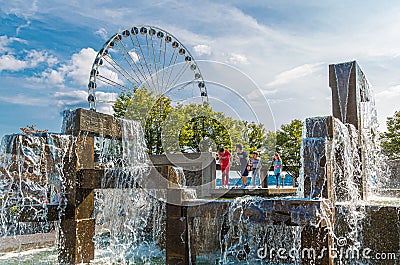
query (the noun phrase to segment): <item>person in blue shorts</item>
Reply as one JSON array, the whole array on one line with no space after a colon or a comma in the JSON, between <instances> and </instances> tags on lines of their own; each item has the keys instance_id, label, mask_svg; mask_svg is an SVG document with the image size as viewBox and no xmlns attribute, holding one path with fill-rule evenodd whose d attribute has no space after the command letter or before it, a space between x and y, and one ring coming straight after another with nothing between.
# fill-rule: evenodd
<instances>
[{"instance_id":1,"label":"person in blue shorts","mask_svg":"<svg viewBox=\"0 0 400 265\"><path fill-rule=\"evenodd\" d=\"M277 181L276 187L279 188L280 177L282 170L282 160L278 153L275 153L274 155L273 162L274 174L276 178L276 183Z\"/></svg>"}]
</instances>

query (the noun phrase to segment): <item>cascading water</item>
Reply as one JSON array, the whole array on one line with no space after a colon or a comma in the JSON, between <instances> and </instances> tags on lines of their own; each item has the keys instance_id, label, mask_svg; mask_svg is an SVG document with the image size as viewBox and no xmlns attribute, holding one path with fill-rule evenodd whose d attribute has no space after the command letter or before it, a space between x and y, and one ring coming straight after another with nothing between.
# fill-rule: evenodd
<instances>
[{"instance_id":1,"label":"cascading water","mask_svg":"<svg viewBox=\"0 0 400 265\"><path fill-rule=\"evenodd\" d=\"M110 180L116 180L111 189L98 190L96 194L96 234L95 238L96 246L96 260L102 263L113 264L165 264L164 240L165 222L165 203L162 199L165 195L160 191L145 189L145 185L150 169L142 129L138 122L123 120L123 135L122 142L108 139L98 139L98 167L108 167L102 182L104 186ZM121 150L122 154L117 152L115 150Z\"/></svg>"},{"instance_id":2,"label":"cascading water","mask_svg":"<svg viewBox=\"0 0 400 265\"><path fill-rule=\"evenodd\" d=\"M213 204L202 206L204 215L192 218L190 230L190 238L196 238L192 252L196 254L197 264L302 264L302 256L307 254L302 253L302 235L304 228L310 225L317 227L322 223L329 223L328 213L316 209L311 216L304 216L307 206L303 206L299 198L269 199L252 196L245 196L230 200L216 201L214 205L220 205L214 209ZM293 208L289 214L284 212L294 199L299 205ZM320 252L311 253L317 265Z\"/></svg>"},{"instance_id":3,"label":"cascading water","mask_svg":"<svg viewBox=\"0 0 400 265\"><path fill-rule=\"evenodd\" d=\"M55 262L54 257L47 256L53 252L59 226L59 221L48 220L48 214L50 214L50 207L57 209L58 220L62 215L65 208L65 201L63 194L65 189L63 171L65 157L71 155L73 138L70 136L46 133L38 134L17 134L5 136L2 140L0 152L0 241L2 242L0 252L7 251L17 251L16 254L0 256L0 262L7 260L7 264L24 264L24 262L38 262L29 255L19 255L20 252L26 249L42 246L52 246L52 248L44 251L47 255L41 256L42 260L47 260L49 264ZM20 222L25 219L38 221L36 222Z\"/></svg>"},{"instance_id":4,"label":"cascading water","mask_svg":"<svg viewBox=\"0 0 400 265\"><path fill-rule=\"evenodd\" d=\"M0 263L15 264L38 264L39 260L48 264L58 264L56 246L59 224L67 202L64 196L65 191L64 166L68 163L66 158L76 156L74 146L77 137L65 135L44 133L32 135L28 134L4 136L1 147L0 176L0 239L1 243L0 255ZM165 191L146 189L146 179L150 171L149 159L146 152L142 129L137 122L123 120L123 141L98 137L95 146L96 168L105 170L101 189L95 191L96 234L94 238L96 250L94 264L165 264L165 258L165 195ZM45 242L52 247L39 250L24 252L26 241L31 242L37 240L36 245L28 246L35 249ZM49 207L56 207L57 221L47 221ZM25 222L26 212L30 214L29 218L37 222ZM15 255L8 252L14 249Z\"/></svg>"},{"instance_id":5,"label":"cascading water","mask_svg":"<svg viewBox=\"0 0 400 265\"><path fill-rule=\"evenodd\" d=\"M349 99L349 92L350 76L353 66L353 62L347 63L334 65L334 68L336 77L338 92L339 105L341 120L343 122L345 122L347 118L347 111Z\"/></svg>"},{"instance_id":6,"label":"cascading water","mask_svg":"<svg viewBox=\"0 0 400 265\"><path fill-rule=\"evenodd\" d=\"M360 96L359 107L361 119L360 129L360 144L362 147L362 157L365 162L363 164L365 174L366 182L367 198L371 198L379 196L379 190L384 189L388 180L388 173L389 169L387 166L387 162L381 152L380 134L378 129L379 125L377 117L377 112L373 95L373 90L359 66L357 66L357 88L360 92Z\"/></svg>"}]
</instances>

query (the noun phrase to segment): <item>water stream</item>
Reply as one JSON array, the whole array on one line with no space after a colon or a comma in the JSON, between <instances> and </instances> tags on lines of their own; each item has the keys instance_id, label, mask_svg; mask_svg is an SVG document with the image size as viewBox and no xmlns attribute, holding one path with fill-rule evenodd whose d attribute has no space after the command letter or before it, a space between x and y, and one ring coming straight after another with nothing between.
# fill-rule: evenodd
<instances>
[{"instance_id":1,"label":"water stream","mask_svg":"<svg viewBox=\"0 0 400 265\"><path fill-rule=\"evenodd\" d=\"M152 264L163 261L165 257L164 235L165 227L165 202L159 198L165 198L165 194L159 191L142 188L150 171L149 160L146 150L143 134L140 124L134 121L123 120L123 138L121 142L105 139L99 139L99 157L98 166L109 166L102 182L105 186L109 179L118 179L112 189L104 189L96 191L96 234L95 238L96 246L96 259L100 259L107 264L115 263L120 264ZM122 156L114 151L121 150ZM122 144L122 147L115 147Z\"/></svg>"}]
</instances>

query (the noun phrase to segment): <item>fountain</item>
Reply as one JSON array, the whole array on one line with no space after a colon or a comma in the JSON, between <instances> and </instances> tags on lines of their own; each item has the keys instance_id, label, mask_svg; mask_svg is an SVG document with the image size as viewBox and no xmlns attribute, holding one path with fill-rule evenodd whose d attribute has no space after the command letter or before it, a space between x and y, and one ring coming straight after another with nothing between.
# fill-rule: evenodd
<instances>
[{"instance_id":1,"label":"fountain","mask_svg":"<svg viewBox=\"0 0 400 265\"><path fill-rule=\"evenodd\" d=\"M74 264L83 263L106 264L378 264L378 255L383 264L396 264L400 251L400 200L381 197L383 187L386 195L392 193L384 185L386 172L379 154L379 143L375 108L371 88L356 62L329 65L333 113L333 117L318 117L306 119L303 131L302 166L296 197L291 189L275 195L263 190L234 190L223 192L215 189L216 162L210 153L147 156L140 123L119 119L90 110L80 109L65 112L62 133L16 134L4 137L1 148L0 181L0 239L5 246L10 239L17 239L16 250L21 251L26 241L25 236L45 235L30 246L36 249L45 242L58 245L50 254L57 257L52 264Z\"/></svg>"}]
</instances>

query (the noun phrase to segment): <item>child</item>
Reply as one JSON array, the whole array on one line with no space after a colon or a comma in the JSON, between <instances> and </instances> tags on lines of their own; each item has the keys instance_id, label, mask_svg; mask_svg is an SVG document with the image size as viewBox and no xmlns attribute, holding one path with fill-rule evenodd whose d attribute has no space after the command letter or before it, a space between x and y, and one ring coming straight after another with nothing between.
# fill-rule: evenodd
<instances>
[{"instance_id":1,"label":"child","mask_svg":"<svg viewBox=\"0 0 400 265\"><path fill-rule=\"evenodd\" d=\"M277 186L275 187L279 188L280 177L282 169L282 160L277 152L276 154L275 152L273 160L274 174L276 177Z\"/></svg>"},{"instance_id":2,"label":"child","mask_svg":"<svg viewBox=\"0 0 400 265\"><path fill-rule=\"evenodd\" d=\"M218 155L220 163L222 175L222 187L224 188L228 188L229 186L229 179L230 161L231 155L229 151L223 147L220 147L218 150Z\"/></svg>"},{"instance_id":3,"label":"child","mask_svg":"<svg viewBox=\"0 0 400 265\"><path fill-rule=\"evenodd\" d=\"M254 151L252 154L251 164L252 176L252 184L255 188L257 183L256 179L258 179L261 185L260 173L262 166L262 164L260 158L257 156L259 155L258 152Z\"/></svg>"}]
</instances>

